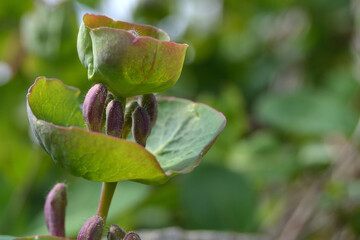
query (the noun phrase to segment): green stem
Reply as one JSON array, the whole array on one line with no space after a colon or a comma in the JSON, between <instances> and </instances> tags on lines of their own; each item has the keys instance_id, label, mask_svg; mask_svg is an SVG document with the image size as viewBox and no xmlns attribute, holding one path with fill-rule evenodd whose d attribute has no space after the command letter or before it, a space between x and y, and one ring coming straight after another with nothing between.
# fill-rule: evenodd
<instances>
[{"instance_id":1,"label":"green stem","mask_svg":"<svg viewBox=\"0 0 360 240\"><path fill-rule=\"evenodd\" d=\"M97 216L100 216L104 221L104 225L106 222L106 220L110 206L114 192L116 188L117 184L117 182L103 182L100 198L100 199L97 212ZM125 111L126 102L126 98L121 98L123 99L119 99L123 106L123 110Z\"/></svg>"},{"instance_id":2,"label":"green stem","mask_svg":"<svg viewBox=\"0 0 360 240\"><path fill-rule=\"evenodd\" d=\"M103 182L100 199L98 208L97 212L97 216L99 216L104 219L104 224L105 224L108 213L113 195L117 185L117 182Z\"/></svg>"},{"instance_id":3,"label":"green stem","mask_svg":"<svg viewBox=\"0 0 360 240\"><path fill-rule=\"evenodd\" d=\"M126 105L127 99L128 98L120 98L118 99L121 103L123 108L124 113L125 111Z\"/></svg>"}]
</instances>

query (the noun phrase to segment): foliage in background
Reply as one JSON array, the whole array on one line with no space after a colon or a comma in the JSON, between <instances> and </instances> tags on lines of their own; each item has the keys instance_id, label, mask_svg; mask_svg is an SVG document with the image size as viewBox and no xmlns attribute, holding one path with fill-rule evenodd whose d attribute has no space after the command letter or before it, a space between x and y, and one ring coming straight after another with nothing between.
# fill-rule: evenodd
<instances>
[{"instance_id":1,"label":"foliage in background","mask_svg":"<svg viewBox=\"0 0 360 240\"><path fill-rule=\"evenodd\" d=\"M360 206L358 144L358 133L354 132L359 117L358 62L359 3L355 0L312 1L288 0L284 1L272 0L241 1L233 0L171 0L136 1L130 16L136 23L151 24L164 29L174 41L190 43L181 79L170 91L159 94L188 98L208 104L224 113L228 121L227 126L214 147L204 159L203 164L189 175L176 177L163 186L149 187L127 182L119 185L113 201L111 220L129 228L157 228L176 225L190 229L212 229L270 233L286 240L295 219L307 219L297 234L302 239L326 239L336 235L348 240L360 234ZM77 22L80 7L108 15L110 1L65 1L57 5L45 4L41 1L26 1L22 4L9 0L2 0L0 7L0 234L23 235L46 233L42 210L45 194L55 182L67 180L70 202L67 219L67 231L75 236L82 223L95 212L97 199L89 200L86 196L99 194L100 186L69 176L60 168L56 167L35 142L29 140L29 129L26 113L25 97L27 89L38 75L62 79L66 84L75 86L86 92L90 84L78 58L76 48ZM306 216L295 215L302 203L310 213ZM78 212L70 209L80 209L84 201L88 201L89 207ZM120 20L121 16L111 16Z\"/></svg>"}]
</instances>

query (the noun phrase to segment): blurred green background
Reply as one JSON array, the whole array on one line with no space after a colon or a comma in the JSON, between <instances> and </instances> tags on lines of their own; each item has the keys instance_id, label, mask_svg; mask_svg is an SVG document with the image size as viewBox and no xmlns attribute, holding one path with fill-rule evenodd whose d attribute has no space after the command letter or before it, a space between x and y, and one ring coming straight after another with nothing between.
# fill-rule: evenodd
<instances>
[{"instance_id":1,"label":"blurred green background","mask_svg":"<svg viewBox=\"0 0 360 240\"><path fill-rule=\"evenodd\" d=\"M126 230L179 226L185 229L208 229L240 232L271 236L275 239L356 239L360 234L360 132L357 128L360 111L360 53L360 1L356 0L132 0L22 1L0 0L0 235L22 236L47 233L43 216L43 206L46 194L56 182L68 183L67 234L74 237L85 221L96 213L101 184L73 177L54 164L50 157L38 146L31 134L27 118L25 95L37 76L60 79L67 84L81 88L83 97L90 86L85 70L78 59L76 48L77 29L85 12L103 14L118 20L154 25L168 32L173 41L190 44L180 81L171 89L158 95L173 95L205 103L224 113L228 121L225 129L200 165L191 173L176 177L163 186L147 186L130 182L119 183L110 209L111 215L108 223L117 223Z\"/></svg>"}]
</instances>

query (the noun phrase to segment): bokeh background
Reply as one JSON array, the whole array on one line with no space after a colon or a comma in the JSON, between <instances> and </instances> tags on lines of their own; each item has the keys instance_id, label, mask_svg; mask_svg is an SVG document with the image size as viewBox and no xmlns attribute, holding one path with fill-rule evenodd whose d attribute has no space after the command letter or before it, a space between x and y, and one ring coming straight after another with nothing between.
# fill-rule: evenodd
<instances>
[{"instance_id":1,"label":"bokeh background","mask_svg":"<svg viewBox=\"0 0 360 240\"><path fill-rule=\"evenodd\" d=\"M168 32L173 41L190 44L180 81L171 89L158 95L172 95L205 103L224 113L228 121L225 129L199 166L190 174L178 176L161 186L147 186L130 182L119 183L111 206L109 223L117 223L126 230L163 228L170 226L179 226L185 229L207 229L239 232L282 239L356 239L360 234L360 159L359 154L360 132L357 125L360 114L360 0L255 0L251 1L225 0L111 0L26 1L0 0L0 235L22 236L47 233L43 216L44 197L56 182L68 183L67 234L74 237L85 221L96 213L101 184L70 176L50 159L32 137L27 118L25 95L37 76L60 79L67 84L80 88L84 97L90 86L85 70L78 59L76 45L78 26L84 13L98 13L120 20L157 26Z\"/></svg>"}]
</instances>

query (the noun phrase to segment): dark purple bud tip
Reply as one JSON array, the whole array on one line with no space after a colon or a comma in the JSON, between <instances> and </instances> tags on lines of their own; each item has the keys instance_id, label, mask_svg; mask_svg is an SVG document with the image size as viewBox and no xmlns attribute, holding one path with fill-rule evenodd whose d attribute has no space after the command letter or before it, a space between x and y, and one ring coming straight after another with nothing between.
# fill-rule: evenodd
<instances>
[{"instance_id":1,"label":"dark purple bud tip","mask_svg":"<svg viewBox=\"0 0 360 240\"><path fill-rule=\"evenodd\" d=\"M111 100L107 106L106 111L106 134L112 136L116 137L121 138L122 134L122 130L124 121L124 116L122 104L119 101L115 100Z\"/></svg>"},{"instance_id":2,"label":"dark purple bud tip","mask_svg":"<svg viewBox=\"0 0 360 240\"><path fill-rule=\"evenodd\" d=\"M90 131L99 132L100 132L103 125L103 114L107 97L107 91L106 87L102 84L96 84L90 89L86 95L83 105L83 117L87 126Z\"/></svg>"},{"instance_id":3,"label":"dark purple bud tip","mask_svg":"<svg viewBox=\"0 0 360 240\"><path fill-rule=\"evenodd\" d=\"M146 110L149 115L151 124L151 126L154 126L157 118L158 110L158 105L157 100L154 94L145 94L147 95L142 95L140 98L140 106L141 106Z\"/></svg>"},{"instance_id":4,"label":"dark purple bud tip","mask_svg":"<svg viewBox=\"0 0 360 240\"><path fill-rule=\"evenodd\" d=\"M141 240L140 236L136 233L134 232L130 232L126 234L123 240Z\"/></svg>"},{"instance_id":5,"label":"dark purple bud tip","mask_svg":"<svg viewBox=\"0 0 360 240\"><path fill-rule=\"evenodd\" d=\"M149 116L147 112L144 108L139 106L135 110L132 115L132 131L135 141L139 144L145 147L146 143L146 141L150 133L151 129L150 117Z\"/></svg>"},{"instance_id":6,"label":"dark purple bud tip","mask_svg":"<svg viewBox=\"0 0 360 240\"><path fill-rule=\"evenodd\" d=\"M66 190L66 185L62 183L57 183L52 189L49 193L46 198L44 209L44 213L46 224L50 234L57 237L65 237L65 212L67 203Z\"/></svg>"},{"instance_id":7,"label":"dark purple bud tip","mask_svg":"<svg viewBox=\"0 0 360 240\"><path fill-rule=\"evenodd\" d=\"M126 233L123 229L118 226L114 224L115 225L110 226L109 231L107 235L107 239L110 240L120 240L124 238L126 234Z\"/></svg>"},{"instance_id":8,"label":"dark purple bud tip","mask_svg":"<svg viewBox=\"0 0 360 240\"><path fill-rule=\"evenodd\" d=\"M87 220L87 221L83 226L80 231L77 238L79 240L99 240L101 239L104 227L104 222L102 218L98 216L94 216Z\"/></svg>"},{"instance_id":9,"label":"dark purple bud tip","mask_svg":"<svg viewBox=\"0 0 360 240\"><path fill-rule=\"evenodd\" d=\"M126 106L126 108L124 116L124 121L122 137L126 139L130 132L132 127L132 114L134 111L139 105L137 101L130 101Z\"/></svg>"}]
</instances>

